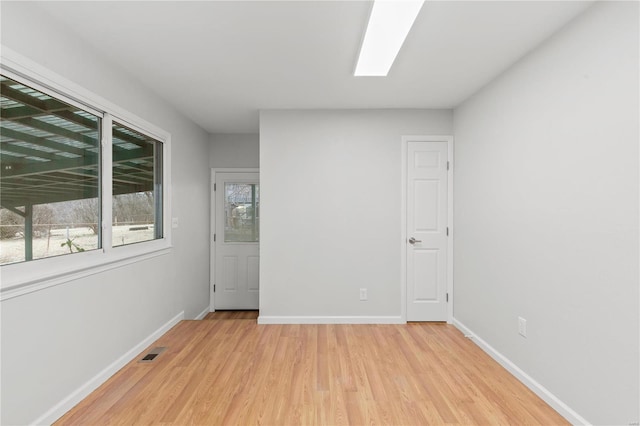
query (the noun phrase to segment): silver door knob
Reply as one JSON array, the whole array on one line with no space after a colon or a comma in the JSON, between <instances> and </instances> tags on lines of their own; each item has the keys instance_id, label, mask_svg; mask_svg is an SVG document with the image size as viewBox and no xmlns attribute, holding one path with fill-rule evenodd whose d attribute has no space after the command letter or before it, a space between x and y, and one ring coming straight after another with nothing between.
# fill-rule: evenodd
<instances>
[{"instance_id":1,"label":"silver door knob","mask_svg":"<svg viewBox=\"0 0 640 426\"><path fill-rule=\"evenodd\" d=\"M412 237L408 240L410 244L413 244L422 242L421 240L417 240L413 237Z\"/></svg>"}]
</instances>

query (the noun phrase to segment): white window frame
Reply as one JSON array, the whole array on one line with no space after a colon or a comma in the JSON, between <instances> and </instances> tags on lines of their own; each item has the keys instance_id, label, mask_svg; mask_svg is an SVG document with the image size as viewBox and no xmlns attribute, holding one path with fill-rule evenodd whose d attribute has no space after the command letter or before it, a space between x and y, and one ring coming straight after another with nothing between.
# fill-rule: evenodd
<instances>
[{"instance_id":1,"label":"white window frame","mask_svg":"<svg viewBox=\"0 0 640 426\"><path fill-rule=\"evenodd\" d=\"M101 164L101 190L102 248L74 254L57 256L30 261L0 266L0 300L4 300L102 272L153 257L169 253L171 249L171 137L169 133L72 82L8 48L0 45L0 73L10 78L98 116L102 119ZM163 144L162 171L163 213L163 238L122 246L112 247L112 154L111 125L113 120L157 140Z\"/></svg>"}]
</instances>

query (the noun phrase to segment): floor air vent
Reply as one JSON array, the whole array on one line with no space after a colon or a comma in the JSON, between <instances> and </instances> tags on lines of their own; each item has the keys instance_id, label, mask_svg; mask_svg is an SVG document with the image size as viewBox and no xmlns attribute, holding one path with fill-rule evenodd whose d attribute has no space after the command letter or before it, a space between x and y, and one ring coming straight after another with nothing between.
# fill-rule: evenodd
<instances>
[{"instance_id":1,"label":"floor air vent","mask_svg":"<svg viewBox=\"0 0 640 426\"><path fill-rule=\"evenodd\" d=\"M139 362L142 363L149 363L151 362L167 348L165 347L156 347L149 351Z\"/></svg>"}]
</instances>

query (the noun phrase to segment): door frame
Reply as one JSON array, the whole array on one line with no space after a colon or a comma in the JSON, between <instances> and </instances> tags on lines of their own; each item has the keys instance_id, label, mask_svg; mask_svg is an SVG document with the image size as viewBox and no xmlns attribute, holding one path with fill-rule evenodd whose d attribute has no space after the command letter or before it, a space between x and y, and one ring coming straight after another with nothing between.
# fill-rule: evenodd
<instances>
[{"instance_id":1,"label":"door frame","mask_svg":"<svg viewBox=\"0 0 640 426\"><path fill-rule=\"evenodd\" d=\"M454 139L452 135L407 135L401 137L401 237L400 242L401 264L401 321L407 323L407 251L407 232L406 228L407 224L407 187L408 163L407 155L409 142L447 142L449 167L448 174L448 194L447 219L449 230L449 237L447 255L447 291L448 295L447 316L447 323L453 323L454 301L453 290L454 286L453 273L453 238L454 234L453 215L453 211L454 205L453 201L454 171Z\"/></svg>"},{"instance_id":2,"label":"door frame","mask_svg":"<svg viewBox=\"0 0 640 426\"><path fill-rule=\"evenodd\" d=\"M215 312L215 292L213 291L215 278L216 243L214 240L214 235L216 231L216 193L214 190L214 185L216 181L216 173L259 173L259 168L211 168L210 183L210 255L210 277L209 281L210 301L209 312Z\"/></svg>"}]
</instances>

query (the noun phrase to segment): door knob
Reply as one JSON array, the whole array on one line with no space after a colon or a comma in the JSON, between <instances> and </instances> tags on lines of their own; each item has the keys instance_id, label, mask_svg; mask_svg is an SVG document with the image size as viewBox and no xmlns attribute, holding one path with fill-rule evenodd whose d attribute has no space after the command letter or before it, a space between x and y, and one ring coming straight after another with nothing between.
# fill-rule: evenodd
<instances>
[{"instance_id":1,"label":"door knob","mask_svg":"<svg viewBox=\"0 0 640 426\"><path fill-rule=\"evenodd\" d=\"M408 240L410 244L413 244L422 242L421 240L417 240L413 237L412 237Z\"/></svg>"}]
</instances>

